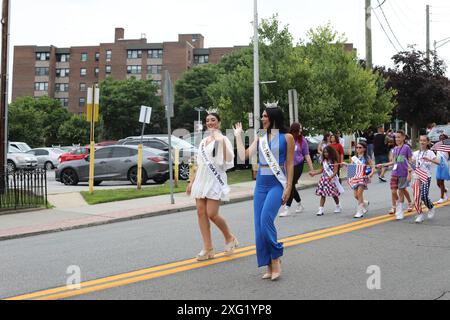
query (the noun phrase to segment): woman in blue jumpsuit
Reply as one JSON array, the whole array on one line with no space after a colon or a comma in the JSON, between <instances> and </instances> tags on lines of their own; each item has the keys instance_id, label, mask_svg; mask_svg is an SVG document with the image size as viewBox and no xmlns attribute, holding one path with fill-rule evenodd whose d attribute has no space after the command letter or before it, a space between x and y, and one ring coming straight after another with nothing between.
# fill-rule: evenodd
<instances>
[{"instance_id":1,"label":"woman in blue jumpsuit","mask_svg":"<svg viewBox=\"0 0 450 320\"><path fill-rule=\"evenodd\" d=\"M263 277L263 279L277 280L281 274L280 257L283 256L283 244L277 241L277 232L274 222L279 210L281 206L286 204L292 190L293 174L294 150L295 148L293 136L287 132L284 126L282 109L275 107L268 108L263 112L262 119L262 125L264 130L268 136L269 147L287 178L286 189L273 173L266 161L259 147L259 141L257 138L249 148L245 151L241 136L242 132L242 124L238 123L234 126L237 143L238 152L241 159L249 159L258 149L259 155L259 167L254 194L254 215L256 246L258 267L268 266L267 272Z\"/></svg>"}]
</instances>

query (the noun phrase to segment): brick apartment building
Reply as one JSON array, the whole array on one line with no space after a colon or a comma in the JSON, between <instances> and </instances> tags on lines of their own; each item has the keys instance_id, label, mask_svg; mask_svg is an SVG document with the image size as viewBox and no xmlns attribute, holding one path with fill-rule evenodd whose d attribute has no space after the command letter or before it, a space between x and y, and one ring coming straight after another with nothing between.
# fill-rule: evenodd
<instances>
[{"instance_id":1,"label":"brick apartment building","mask_svg":"<svg viewBox=\"0 0 450 320\"><path fill-rule=\"evenodd\" d=\"M164 70L168 70L174 83L183 73L196 65L208 63L217 63L221 57L242 47L204 48L204 37L200 34L179 34L177 42L147 43L147 38L135 39L124 39L125 32L124 28L115 28L115 38L113 43L102 43L98 46L88 46L64 48L58 48L54 46L14 46L12 100L24 96L48 96L60 100L63 106L73 113L84 113L86 106L86 92L88 87L100 82L110 75L115 79L124 79L134 76L138 79L152 79L159 87L163 80L162 75Z\"/></svg>"}]
</instances>

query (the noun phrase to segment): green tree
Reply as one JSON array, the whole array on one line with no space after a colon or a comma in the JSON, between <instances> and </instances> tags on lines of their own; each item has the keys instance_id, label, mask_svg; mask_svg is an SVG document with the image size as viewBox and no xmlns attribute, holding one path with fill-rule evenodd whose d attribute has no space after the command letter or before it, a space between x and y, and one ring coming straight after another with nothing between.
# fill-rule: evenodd
<instances>
[{"instance_id":1,"label":"green tree","mask_svg":"<svg viewBox=\"0 0 450 320\"><path fill-rule=\"evenodd\" d=\"M86 116L74 114L66 121L60 126L58 133L59 139L62 145L66 145L79 144L84 145L89 144L90 134L90 124L86 120Z\"/></svg>"},{"instance_id":2,"label":"green tree","mask_svg":"<svg viewBox=\"0 0 450 320\"><path fill-rule=\"evenodd\" d=\"M32 147L40 147L43 145L44 141L43 135L44 129L43 125L44 113L34 108L34 98L30 97L24 97L26 98L21 98L10 104L8 108L8 139L11 141L19 141L28 143Z\"/></svg>"},{"instance_id":3,"label":"green tree","mask_svg":"<svg viewBox=\"0 0 450 320\"><path fill-rule=\"evenodd\" d=\"M409 51L401 52L392 57L395 65L393 69L378 68L386 78L388 87L395 89L397 93L396 100L398 105L395 111L398 118L406 121L412 125L412 139L416 142L417 134L420 128L425 128L427 124L435 122L445 124L450 120L450 80L445 76L446 68L444 63L434 51L430 62L426 57L425 52L417 50L412 46Z\"/></svg>"},{"instance_id":4,"label":"green tree","mask_svg":"<svg viewBox=\"0 0 450 320\"><path fill-rule=\"evenodd\" d=\"M100 112L104 122L103 129L104 138L115 140L127 137L133 135L139 135L141 127L139 120L140 107L143 105L152 107L151 125L147 126L146 133L161 133L166 128L165 123L165 112L162 106L160 97L156 96L158 88L149 80L141 80L131 77L130 79L124 80L115 80L108 78L101 83L100 88L101 93L100 102Z\"/></svg>"}]
</instances>

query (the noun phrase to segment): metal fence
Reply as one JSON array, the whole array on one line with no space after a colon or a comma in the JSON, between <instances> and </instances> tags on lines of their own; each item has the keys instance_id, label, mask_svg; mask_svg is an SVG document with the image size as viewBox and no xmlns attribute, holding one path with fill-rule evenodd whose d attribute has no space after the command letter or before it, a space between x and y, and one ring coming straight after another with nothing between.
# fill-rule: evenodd
<instances>
[{"instance_id":1,"label":"metal fence","mask_svg":"<svg viewBox=\"0 0 450 320\"><path fill-rule=\"evenodd\" d=\"M42 169L38 169L30 171L18 171L6 173L0 173L0 211L14 210L28 208L34 208L47 206L47 177L46 170Z\"/></svg>"}]
</instances>

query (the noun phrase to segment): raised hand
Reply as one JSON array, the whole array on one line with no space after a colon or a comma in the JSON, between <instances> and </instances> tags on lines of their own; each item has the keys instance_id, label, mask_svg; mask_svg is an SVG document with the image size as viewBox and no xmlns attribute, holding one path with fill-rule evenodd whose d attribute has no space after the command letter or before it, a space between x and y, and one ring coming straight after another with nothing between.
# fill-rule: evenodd
<instances>
[{"instance_id":1,"label":"raised hand","mask_svg":"<svg viewBox=\"0 0 450 320\"><path fill-rule=\"evenodd\" d=\"M243 133L242 124L243 123L240 122L236 123L233 127L233 129L235 137L238 137Z\"/></svg>"}]
</instances>

